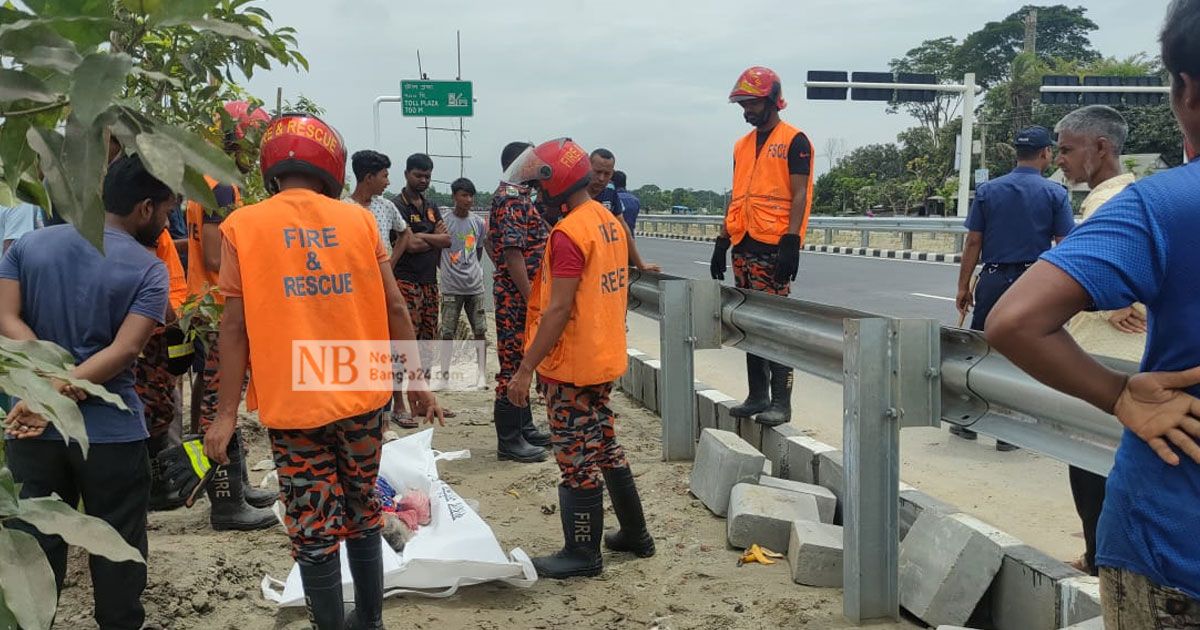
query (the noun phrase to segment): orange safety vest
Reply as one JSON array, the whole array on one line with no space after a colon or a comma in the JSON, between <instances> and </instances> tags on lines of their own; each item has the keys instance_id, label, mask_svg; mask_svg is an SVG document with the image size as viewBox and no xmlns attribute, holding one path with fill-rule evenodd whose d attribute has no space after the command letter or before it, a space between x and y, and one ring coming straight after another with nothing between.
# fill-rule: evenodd
<instances>
[{"instance_id":1,"label":"orange safety vest","mask_svg":"<svg viewBox=\"0 0 1200 630\"><path fill-rule=\"evenodd\" d=\"M761 150L757 150L757 130L753 130L737 142L734 151L734 175L731 201L726 213L725 226L733 244L739 244L748 233L755 241L776 246L787 231L794 194L788 162L788 152L794 138L804 133L781 120L772 131ZM799 232L802 240L805 234L812 203L813 179L810 175L803 218Z\"/></svg>"},{"instance_id":2,"label":"orange safety vest","mask_svg":"<svg viewBox=\"0 0 1200 630\"><path fill-rule=\"evenodd\" d=\"M563 232L584 254L584 266L567 326L554 347L537 368L538 373L547 378L582 386L612 382L623 374L627 367L625 320L628 291L628 246L618 219L597 202L590 200L565 214L551 232ZM547 248L543 262L534 280L527 313L526 351L536 337L542 314L550 303L552 280L552 248Z\"/></svg>"},{"instance_id":3,"label":"orange safety vest","mask_svg":"<svg viewBox=\"0 0 1200 630\"><path fill-rule=\"evenodd\" d=\"M391 396L390 388L303 390L292 385L297 379L349 364L349 358L333 347L328 354L315 344L292 344L297 341L334 341L367 342L387 353L390 336L383 278L376 254L381 242L372 214L361 208L305 189L292 189L278 193L267 200L232 212L220 226L224 240L237 251L251 369L247 406L258 411L262 424L276 429L310 429L382 408ZM383 361L384 377L390 383L390 361ZM316 376L324 387L337 378Z\"/></svg>"},{"instance_id":4,"label":"orange safety vest","mask_svg":"<svg viewBox=\"0 0 1200 630\"><path fill-rule=\"evenodd\" d=\"M169 304L177 313L189 294L188 288L182 264L175 245L174 241L168 231L164 229L156 243L155 255L166 264L169 277Z\"/></svg>"},{"instance_id":5,"label":"orange safety vest","mask_svg":"<svg viewBox=\"0 0 1200 630\"><path fill-rule=\"evenodd\" d=\"M197 201L189 200L186 205L185 216L188 235L188 259L187 282L189 296L202 295L218 284L219 273L208 271L205 265L204 258L203 228L206 211ZM242 206L243 201L239 188L234 185L234 206L221 211L230 211ZM215 188L220 182L206 175L205 180L210 188ZM213 292L217 303L224 303L224 297L218 292Z\"/></svg>"}]
</instances>

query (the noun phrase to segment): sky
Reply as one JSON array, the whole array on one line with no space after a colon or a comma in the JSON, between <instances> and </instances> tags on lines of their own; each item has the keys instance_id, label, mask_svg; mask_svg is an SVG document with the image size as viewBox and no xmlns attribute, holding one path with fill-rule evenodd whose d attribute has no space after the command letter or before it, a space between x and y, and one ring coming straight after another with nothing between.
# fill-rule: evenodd
<instances>
[{"instance_id":1,"label":"sky","mask_svg":"<svg viewBox=\"0 0 1200 630\"><path fill-rule=\"evenodd\" d=\"M359 0L260 0L257 4L272 13L276 25L297 28L300 50L310 61L309 72L280 68L256 73L247 84L251 92L273 106L277 88L283 88L285 101L303 94L327 109L326 120L341 132L350 152L372 147L392 157L394 190L401 184L404 157L427 148L422 118L403 118L399 104L383 104L381 111L381 146L374 147L373 103L377 96L400 94L400 80L418 78L416 50L430 79L456 79L455 31L462 36L462 79L474 81L475 117L467 119L465 175L481 190L493 190L501 174L499 153L512 140L538 142L568 135L589 150L605 146L617 155L617 168L627 172L631 190L651 182L663 188L725 189L730 185L733 143L750 129L727 96L741 70L753 65L769 66L781 75L787 106L782 118L808 133L815 147L817 174L830 168L824 150L830 138L840 138L848 148L889 141L916 121L902 114L887 115L883 103L805 100L803 82L808 70L887 71L889 61L927 39L951 35L960 39L990 21L1000 20L1027 3L1022 1L963 0L638 0L532 0L519 2ZM1091 41L1103 55L1122 57L1157 50L1157 35L1169 0L1144 0L1133 11L1128 0L1087 0L1088 15L1099 27ZM430 132L429 153L458 155L457 133ZM450 181L460 175L459 159L435 158L434 180ZM430 119L433 126L457 126L457 119Z\"/></svg>"}]
</instances>

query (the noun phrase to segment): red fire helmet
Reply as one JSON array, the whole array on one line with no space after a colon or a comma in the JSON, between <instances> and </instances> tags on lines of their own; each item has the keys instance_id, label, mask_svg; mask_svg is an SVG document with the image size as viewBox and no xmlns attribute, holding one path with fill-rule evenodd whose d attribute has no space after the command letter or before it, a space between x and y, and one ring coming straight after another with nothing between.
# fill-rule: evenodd
<instances>
[{"instance_id":1,"label":"red fire helmet","mask_svg":"<svg viewBox=\"0 0 1200 630\"><path fill-rule=\"evenodd\" d=\"M263 108L257 108L245 101L232 101L225 103L224 108L235 124L234 132L238 140L244 138L248 129L268 125L272 118Z\"/></svg>"},{"instance_id":2,"label":"red fire helmet","mask_svg":"<svg viewBox=\"0 0 1200 630\"><path fill-rule=\"evenodd\" d=\"M260 163L264 181L271 192L278 192L275 179L283 175L297 173L314 176L321 180L324 194L336 199L341 197L344 182L347 154L343 140L338 132L317 117L304 114L285 114L270 121L262 139Z\"/></svg>"},{"instance_id":3,"label":"red fire helmet","mask_svg":"<svg viewBox=\"0 0 1200 630\"><path fill-rule=\"evenodd\" d=\"M591 167L586 150L569 138L560 138L526 149L516 158L505 172L504 179L508 183L520 185L537 185L546 193L548 202L555 204L564 202L568 196L587 186L590 180Z\"/></svg>"},{"instance_id":4,"label":"red fire helmet","mask_svg":"<svg viewBox=\"0 0 1200 630\"><path fill-rule=\"evenodd\" d=\"M739 77L729 96L730 103L761 98L770 99L775 105L776 109L781 110L785 109L787 104L782 95L782 84L778 75L771 69L760 66L754 66L744 71Z\"/></svg>"}]
</instances>

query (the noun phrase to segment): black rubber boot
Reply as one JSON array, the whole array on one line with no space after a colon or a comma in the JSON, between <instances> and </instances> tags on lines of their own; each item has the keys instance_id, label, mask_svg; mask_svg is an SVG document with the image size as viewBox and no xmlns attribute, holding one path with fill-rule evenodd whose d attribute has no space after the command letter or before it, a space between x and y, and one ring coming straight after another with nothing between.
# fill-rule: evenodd
<instances>
[{"instance_id":1,"label":"black rubber boot","mask_svg":"<svg viewBox=\"0 0 1200 630\"><path fill-rule=\"evenodd\" d=\"M602 471L616 517L620 525L620 530L604 535L604 545L612 551L633 553L639 557L646 558L655 555L655 543L647 529L642 505L631 469L629 467Z\"/></svg>"},{"instance_id":2,"label":"black rubber boot","mask_svg":"<svg viewBox=\"0 0 1200 630\"><path fill-rule=\"evenodd\" d=\"M521 432L526 442L534 446L543 447L550 447L551 437L549 433L539 431L533 421L531 405L520 409L522 416Z\"/></svg>"},{"instance_id":3,"label":"black rubber boot","mask_svg":"<svg viewBox=\"0 0 1200 630\"><path fill-rule=\"evenodd\" d=\"M770 363L771 381L771 402L767 410L757 415L755 421L765 426L775 426L788 423L791 419L791 398L794 375L792 368L776 363Z\"/></svg>"},{"instance_id":4,"label":"black rubber boot","mask_svg":"<svg viewBox=\"0 0 1200 630\"><path fill-rule=\"evenodd\" d=\"M245 499L248 504L257 508L270 508L278 498L278 493L267 489L254 486L250 484L245 446L240 431L235 431L234 438L239 443L241 450L241 461L240 472Z\"/></svg>"},{"instance_id":5,"label":"black rubber boot","mask_svg":"<svg viewBox=\"0 0 1200 630\"><path fill-rule=\"evenodd\" d=\"M363 538L346 540L345 546L354 586L354 608L346 615L345 628L349 630L383 630L382 610L383 604L383 569L381 549L381 537L378 532Z\"/></svg>"},{"instance_id":6,"label":"black rubber boot","mask_svg":"<svg viewBox=\"0 0 1200 630\"><path fill-rule=\"evenodd\" d=\"M769 362L765 359L748 353L745 355L749 392L747 398L742 404L732 407L729 412L731 417L742 418L748 418L767 409L771 402L768 389L768 384L770 375Z\"/></svg>"},{"instance_id":7,"label":"black rubber boot","mask_svg":"<svg viewBox=\"0 0 1200 630\"><path fill-rule=\"evenodd\" d=\"M564 547L553 555L533 558L532 562L540 577L558 579L573 577L587 577L599 575L604 567L600 548L601 535L603 531L603 488L587 489L572 489L560 485L559 490L561 519L564 537Z\"/></svg>"},{"instance_id":8,"label":"black rubber boot","mask_svg":"<svg viewBox=\"0 0 1200 630\"><path fill-rule=\"evenodd\" d=\"M240 530L245 531L266 529L276 525L278 520L272 510L250 506L245 500L244 485L239 473L244 463L241 449L236 435L230 440L227 450L229 465L215 465L213 475L206 488L210 504L210 521L214 530Z\"/></svg>"},{"instance_id":9,"label":"black rubber boot","mask_svg":"<svg viewBox=\"0 0 1200 630\"><path fill-rule=\"evenodd\" d=\"M309 620L315 630L341 630L344 624L345 614L341 577L340 553L335 553L319 564L310 564L304 561L298 562Z\"/></svg>"},{"instance_id":10,"label":"black rubber boot","mask_svg":"<svg viewBox=\"0 0 1200 630\"><path fill-rule=\"evenodd\" d=\"M502 461L507 460L525 463L532 463L544 461L548 455L545 449L528 443L522 435L522 427L523 417L521 409L512 405L506 400L496 400L494 406L494 419L497 435L497 449L498 459Z\"/></svg>"}]
</instances>

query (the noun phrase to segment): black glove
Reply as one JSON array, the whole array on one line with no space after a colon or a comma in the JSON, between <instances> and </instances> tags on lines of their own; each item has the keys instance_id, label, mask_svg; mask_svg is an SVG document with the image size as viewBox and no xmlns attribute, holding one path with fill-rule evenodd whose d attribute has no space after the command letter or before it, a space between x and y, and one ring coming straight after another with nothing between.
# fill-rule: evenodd
<instances>
[{"instance_id":1,"label":"black glove","mask_svg":"<svg viewBox=\"0 0 1200 630\"><path fill-rule=\"evenodd\" d=\"M204 444L202 436L188 435L183 438L183 444L165 449L157 454L154 468L156 476L161 476L157 481L163 485L172 500L179 500L190 509L198 496L203 492L216 468L204 454Z\"/></svg>"},{"instance_id":2,"label":"black glove","mask_svg":"<svg viewBox=\"0 0 1200 630\"><path fill-rule=\"evenodd\" d=\"M726 255L731 243L729 237L718 237L715 241L713 254L710 265L710 270L711 278L715 280L724 280L727 267L726 259Z\"/></svg>"},{"instance_id":3,"label":"black glove","mask_svg":"<svg viewBox=\"0 0 1200 630\"><path fill-rule=\"evenodd\" d=\"M795 279L798 271L800 246L800 236L796 234L785 234L780 239L778 246L778 258L773 279L778 283L786 283Z\"/></svg>"},{"instance_id":4,"label":"black glove","mask_svg":"<svg viewBox=\"0 0 1200 630\"><path fill-rule=\"evenodd\" d=\"M187 341L185 334L178 325L173 325L166 328L164 338L167 348L167 359L166 368L169 373L176 376L183 375L191 368L194 358L194 343Z\"/></svg>"}]
</instances>

